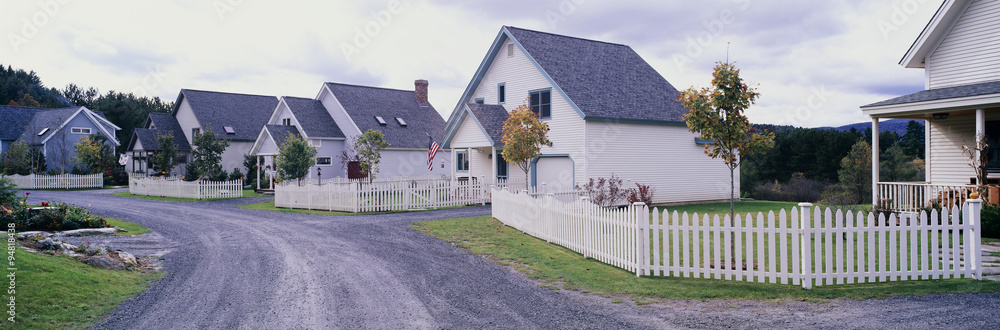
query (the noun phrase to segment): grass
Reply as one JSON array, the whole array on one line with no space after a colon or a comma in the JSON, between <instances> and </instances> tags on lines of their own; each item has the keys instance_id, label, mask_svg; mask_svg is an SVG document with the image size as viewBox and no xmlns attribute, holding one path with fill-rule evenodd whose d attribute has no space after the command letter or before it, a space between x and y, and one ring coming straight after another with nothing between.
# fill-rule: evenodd
<instances>
[{"instance_id":1,"label":"grass","mask_svg":"<svg viewBox=\"0 0 1000 330\"><path fill-rule=\"evenodd\" d=\"M816 287L812 290L804 290L800 286L672 277L637 277L633 273L584 257L577 253L524 234L488 216L471 218L451 219L415 223L413 228L426 234L458 245L474 254L482 256L499 264L513 267L527 276L547 284L560 285L565 289L592 293L608 297L624 295L638 300L659 299L796 299L817 300L837 298L864 299L904 295L921 295L944 292L952 293L991 292L1000 291L1000 282L965 279L914 281L823 286Z\"/></svg>"},{"instance_id":2,"label":"grass","mask_svg":"<svg viewBox=\"0 0 1000 330\"><path fill-rule=\"evenodd\" d=\"M139 235L151 232L149 228L136 223L121 221L123 220L112 218L103 218L109 226L116 226L127 231L120 233L116 235L132 236L135 235Z\"/></svg>"},{"instance_id":3,"label":"grass","mask_svg":"<svg viewBox=\"0 0 1000 330\"><path fill-rule=\"evenodd\" d=\"M13 295L16 300L16 328L27 329L80 329L89 327L104 315L114 310L127 299L147 289L152 281L162 278L163 272L151 272L113 271L87 265L66 256L52 256L36 254L24 249L18 248L16 255L16 291ZM10 316L5 313L2 322L4 329L12 324L5 319Z\"/></svg>"},{"instance_id":4,"label":"grass","mask_svg":"<svg viewBox=\"0 0 1000 330\"><path fill-rule=\"evenodd\" d=\"M358 213L333 211L313 210L301 209L283 208L275 207L274 199L255 203L246 204L237 206L240 208L247 209L271 211L291 213L307 214L333 216L369 215L388 214L411 212L417 212L415 211L402 211L380 212ZM435 209L436 210L450 209L468 207L466 206L454 206L452 207L446 207Z\"/></svg>"},{"instance_id":5,"label":"grass","mask_svg":"<svg viewBox=\"0 0 1000 330\"><path fill-rule=\"evenodd\" d=\"M222 200L245 198L264 197L269 195L262 194L250 189L243 189L243 197L229 198L202 199L169 197L152 196L140 195L134 195L128 192L120 192L112 193L111 196L134 198L140 199L161 201L180 202L198 202Z\"/></svg>"}]
</instances>

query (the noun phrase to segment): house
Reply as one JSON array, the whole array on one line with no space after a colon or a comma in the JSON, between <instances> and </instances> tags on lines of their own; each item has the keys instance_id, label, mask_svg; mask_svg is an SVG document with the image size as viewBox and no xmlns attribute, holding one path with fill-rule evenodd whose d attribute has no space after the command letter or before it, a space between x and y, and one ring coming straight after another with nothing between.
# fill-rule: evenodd
<instances>
[{"instance_id":1,"label":"house","mask_svg":"<svg viewBox=\"0 0 1000 330\"><path fill-rule=\"evenodd\" d=\"M942 197L942 191L955 191L971 184L978 184L968 155L963 152L963 145L974 146L978 136L986 138L990 147L988 154L989 162L987 167L989 181L1000 180L1000 148L993 147L1000 145L1000 60L1000 2L984 0L946 0L899 62L902 67L923 69L925 74L925 90L862 106L861 111L872 119L873 135L872 139L873 161L878 159L878 128L880 119L899 118L925 121L926 183L911 184L880 182L878 165L872 167L873 201L893 200L897 203L906 198L917 199L911 207L921 207L930 200Z\"/></svg>"},{"instance_id":2,"label":"house","mask_svg":"<svg viewBox=\"0 0 1000 330\"><path fill-rule=\"evenodd\" d=\"M315 99L282 97L259 133L252 149L252 154L265 158L261 166L263 170L273 169L274 159L287 136L291 135L305 140L317 149L316 165L310 170L309 178L354 177L348 173L348 164L342 162L343 151L347 150L355 137L369 130L381 131L389 145L381 154L378 177L409 177L448 173L443 170L443 157L438 156L434 167L427 164L428 148L431 141L441 141L444 135L444 120L427 100L428 84L427 80L416 80L413 91L334 83L324 83Z\"/></svg>"},{"instance_id":3,"label":"house","mask_svg":"<svg viewBox=\"0 0 1000 330\"><path fill-rule=\"evenodd\" d=\"M126 164L128 172L151 174L151 160L153 155L162 150L158 140L159 135L172 135L174 147L177 151L178 165L171 170L171 174L182 174L186 168L191 149L191 145L185 137L184 130L173 115L166 113L150 113L142 128L136 128L131 138L127 149L130 154L130 163Z\"/></svg>"},{"instance_id":4,"label":"house","mask_svg":"<svg viewBox=\"0 0 1000 330\"><path fill-rule=\"evenodd\" d=\"M115 135L115 131L121 129L106 119L102 113L92 111L84 107L71 107L54 109L34 108L14 106L0 106L0 153L7 151L12 143L22 142L28 145L40 148L45 156L47 170L54 172L70 172L78 164L73 160L76 155L75 145L79 140L92 134L100 134L107 138L107 143L114 146L121 145Z\"/></svg>"},{"instance_id":5,"label":"house","mask_svg":"<svg viewBox=\"0 0 1000 330\"><path fill-rule=\"evenodd\" d=\"M154 146L156 133L172 132L181 136L174 135L175 141L181 149L187 143L187 150L194 150L194 137L203 131L211 130L217 138L229 141L229 145L222 155L221 166L223 170L230 171L237 169L244 171L244 156L249 153L259 133L278 104L278 98L274 96L257 95L182 89L179 94L169 115L174 119L152 116L146 122L144 128L153 131L139 130L131 139L137 143L130 142L128 151L141 158L147 153L156 151L158 147ZM132 170L148 171L148 158L145 166L140 165ZM138 164L144 162L139 159Z\"/></svg>"},{"instance_id":6,"label":"house","mask_svg":"<svg viewBox=\"0 0 1000 330\"><path fill-rule=\"evenodd\" d=\"M530 106L550 128L548 136L552 143L541 148L541 156L530 162L529 179L532 186L555 190L568 190L591 179L615 176L656 188L654 203L722 200L730 197L729 169L720 161L706 157L695 134L689 132L682 118L687 111L676 99L680 93L629 46L504 26L500 31L448 120L443 148L450 149L455 166L451 170L454 177L460 180L490 180L515 179L525 174L502 159L501 126L508 112L523 104Z\"/></svg>"}]
</instances>

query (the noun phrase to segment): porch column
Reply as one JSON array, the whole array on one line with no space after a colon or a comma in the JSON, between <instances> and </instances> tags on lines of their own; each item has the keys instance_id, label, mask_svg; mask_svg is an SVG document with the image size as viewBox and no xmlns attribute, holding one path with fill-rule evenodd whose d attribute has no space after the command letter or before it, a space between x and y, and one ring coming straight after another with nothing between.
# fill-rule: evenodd
<instances>
[{"instance_id":1,"label":"porch column","mask_svg":"<svg viewBox=\"0 0 1000 330\"><path fill-rule=\"evenodd\" d=\"M496 180L497 176L497 171L498 169L497 164L498 160L497 156L496 149L495 147L491 147L491 156L490 158L492 162L492 178L489 180Z\"/></svg>"},{"instance_id":2,"label":"porch column","mask_svg":"<svg viewBox=\"0 0 1000 330\"><path fill-rule=\"evenodd\" d=\"M924 119L925 135L925 182L929 183L932 182L931 173L932 173L931 168L931 138L932 120Z\"/></svg>"},{"instance_id":3,"label":"porch column","mask_svg":"<svg viewBox=\"0 0 1000 330\"><path fill-rule=\"evenodd\" d=\"M256 155L254 155L255 159L256 169L256 188L259 192L260 188L260 176L261 172L260 161L260 157Z\"/></svg>"},{"instance_id":4,"label":"porch column","mask_svg":"<svg viewBox=\"0 0 1000 330\"><path fill-rule=\"evenodd\" d=\"M879 203L879 193L878 189L879 175L880 168L879 167L879 119L874 117L872 119L872 140L871 144L872 152L872 199L873 205Z\"/></svg>"}]
</instances>

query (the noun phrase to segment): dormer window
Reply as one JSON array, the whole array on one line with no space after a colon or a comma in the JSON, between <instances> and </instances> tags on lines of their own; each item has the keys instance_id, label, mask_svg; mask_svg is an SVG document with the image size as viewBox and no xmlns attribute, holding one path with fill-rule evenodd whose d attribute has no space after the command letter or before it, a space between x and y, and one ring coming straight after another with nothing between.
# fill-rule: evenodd
<instances>
[{"instance_id":1,"label":"dormer window","mask_svg":"<svg viewBox=\"0 0 1000 330\"><path fill-rule=\"evenodd\" d=\"M383 117L379 116L374 116L374 117L377 121L379 124L379 125L383 126L387 125L387 123L384 119Z\"/></svg>"},{"instance_id":2,"label":"dormer window","mask_svg":"<svg viewBox=\"0 0 1000 330\"><path fill-rule=\"evenodd\" d=\"M225 126L224 129L227 135L228 134L235 134L235 131L233 127L229 126Z\"/></svg>"},{"instance_id":3,"label":"dormer window","mask_svg":"<svg viewBox=\"0 0 1000 330\"><path fill-rule=\"evenodd\" d=\"M399 117L395 117L395 119L398 123L399 125L403 127L407 127L408 126L406 122L401 118Z\"/></svg>"},{"instance_id":4,"label":"dormer window","mask_svg":"<svg viewBox=\"0 0 1000 330\"><path fill-rule=\"evenodd\" d=\"M42 136L49 131L49 128L43 128L38 134L37 132L37 136Z\"/></svg>"},{"instance_id":5,"label":"dormer window","mask_svg":"<svg viewBox=\"0 0 1000 330\"><path fill-rule=\"evenodd\" d=\"M76 134L91 134L91 129L89 128L72 127L71 129L71 133Z\"/></svg>"},{"instance_id":6,"label":"dormer window","mask_svg":"<svg viewBox=\"0 0 1000 330\"><path fill-rule=\"evenodd\" d=\"M292 126L290 118L283 118L282 121L282 125L285 126Z\"/></svg>"}]
</instances>

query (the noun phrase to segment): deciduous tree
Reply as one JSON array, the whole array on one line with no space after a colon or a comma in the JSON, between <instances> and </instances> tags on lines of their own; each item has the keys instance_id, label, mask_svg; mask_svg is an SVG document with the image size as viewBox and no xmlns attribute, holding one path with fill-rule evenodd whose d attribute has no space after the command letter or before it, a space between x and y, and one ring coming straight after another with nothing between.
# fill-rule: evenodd
<instances>
[{"instance_id":1,"label":"deciduous tree","mask_svg":"<svg viewBox=\"0 0 1000 330\"><path fill-rule=\"evenodd\" d=\"M740 157L770 149L774 146L774 136L771 132L756 132L743 112L760 96L754 89L748 86L739 75L739 71L733 64L719 62L713 74L712 88L704 88L697 90L692 87L680 93L678 100L690 111L683 116L690 131L699 135L701 139L709 141L704 145L706 155L721 160L730 170L731 187L730 210L730 226L734 224L735 210L735 170L740 164ZM731 250L735 250L735 242L731 242ZM731 262L736 267L735 256Z\"/></svg>"},{"instance_id":2,"label":"deciduous tree","mask_svg":"<svg viewBox=\"0 0 1000 330\"><path fill-rule=\"evenodd\" d=\"M221 157L223 153L229 145L228 141L216 138L214 132L206 126L205 130L194 137L194 149L191 154L191 160L189 166L192 167L192 172L200 178L207 179L214 176L218 176L223 170L221 166Z\"/></svg>"},{"instance_id":3,"label":"deciduous tree","mask_svg":"<svg viewBox=\"0 0 1000 330\"><path fill-rule=\"evenodd\" d=\"M369 130L355 138L355 145L356 155L361 167L361 174L368 177L370 182L375 179L375 177L380 170L379 166L381 159L381 151L390 145L384 138L384 134L379 131L369 129Z\"/></svg>"},{"instance_id":4,"label":"deciduous tree","mask_svg":"<svg viewBox=\"0 0 1000 330\"><path fill-rule=\"evenodd\" d=\"M156 137L157 144L159 148L152 157L152 167L154 171L168 177L175 166L179 165L178 151L175 144L172 132L168 132L165 134L161 134Z\"/></svg>"},{"instance_id":5,"label":"deciduous tree","mask_svg":"<svg viewBox=\"0 0 1000 330\"><path fill-rule=\"evenodd\" d=\"M525 189L528 189L529 162L541 155L541 146L551 143L547 136L549 129L547 123L539 121L539 114L534 112L527 105L522 104L508 114L508 118L503 122L501 142L505 145L502 152L504 159L518 166L525 175Z\"/></svg>"},{"instance_id":6,"label":"deciduous tree","mask_svg":"<svg viewBox=\"0 0 1000 330\"><path fill-rule=\"evenodd\" d=\"M316 149L308 144L307 142L291 133L288 134L280 148L279 153L275 161L279 176L284 179L293 179L301 181L301 179L307 176L309 172L309 168L315 164Z\"/></svg>"}]
</instances>

